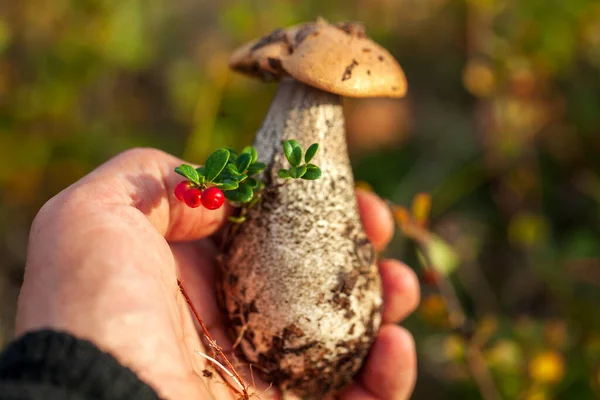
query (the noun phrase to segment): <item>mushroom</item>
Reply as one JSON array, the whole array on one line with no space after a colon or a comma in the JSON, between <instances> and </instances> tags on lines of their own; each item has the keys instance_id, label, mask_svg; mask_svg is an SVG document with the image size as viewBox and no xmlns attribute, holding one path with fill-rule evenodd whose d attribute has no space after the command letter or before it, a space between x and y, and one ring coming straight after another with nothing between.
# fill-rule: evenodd
<instances>
[{"instance_id":1,"label":"mushroom","mask_svg":"<svg viewBox=\"0 0 600 400\"><path fill-rule=\"evenodd\" d=\"M264 173L266 187L258 203L248 210L247 218L229 239L222 260L221 303L232 325L232 336L249 362L258 365L268 380L284 391L306 398L324 398L346 384L359 369L373 342L381 321L382 293L375 252L363 229L357 208L353 176L347 152L341 96L360 97L402 97L406 92L405 74L390 53L367 38L361 25L353 23L332 25L322 19L274 32L235 51L230 60L230 68L266 80L281 80L277 92L261 128L257 133L254 145L268 166ZM314 162L322 168L323 176L315 181L295 180L283 186L277 172L286 165L280 142L294 138L304 147L316 142L321 146Z\"/></svg>"}]
</instances>

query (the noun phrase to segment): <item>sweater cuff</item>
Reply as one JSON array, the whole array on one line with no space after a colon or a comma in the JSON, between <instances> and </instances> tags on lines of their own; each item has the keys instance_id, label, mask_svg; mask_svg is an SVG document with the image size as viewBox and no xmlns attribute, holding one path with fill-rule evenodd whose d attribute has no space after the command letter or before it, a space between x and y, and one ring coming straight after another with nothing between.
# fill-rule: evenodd
<instances>
[{"instance_id":1,"label":"sweater cuff","mask_svg":"<svg viewBox=\"0 0 600 400\"><path fill-rule=\"evenodd\" d=\"M53 390L71 393L69 398L125 400L159 400L158 396L150 386L140 380L133 371L123 366L110 354L102 351L89 341L76 338L67 333L48 330L41 330L28 333L11 343L0 356L0 386L15 388L28 393L40 390ZM24 398L39 398L28 396Z\"/></svg>"}]
</instances>

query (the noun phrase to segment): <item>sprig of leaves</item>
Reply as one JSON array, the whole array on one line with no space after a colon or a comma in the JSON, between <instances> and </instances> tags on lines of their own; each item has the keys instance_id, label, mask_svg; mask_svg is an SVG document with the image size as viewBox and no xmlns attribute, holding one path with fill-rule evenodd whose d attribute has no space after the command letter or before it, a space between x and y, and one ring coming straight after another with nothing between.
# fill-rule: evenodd
<instances>
[{"instance_id":1,"label":"sprig of leaves","mask_svg":"<svg viewBox=\"0 0 600 400\"><path fill-rule=\"evenodd\" d=\"M257 176L267 167L265 163L258 161L258 152L253 146L248 146L238 153L232 148L220 148L216 150L208 157L204 166L195 168L187 164L183 164L175 168L176 172L192 182L194 186L203 190L211 186L215 186L222 190L227 199L236 203L252 206L258 199L258 194L264 189L265 183ZM318 143L313 144L304 152L296 140L288 140L283 143L284 155L291 165L290 169L283 169L279 170L279 176L285 179L298 179L315 180L321 176L321 170L315 165L310 163L316 154L319 147Z\"/></svg>"},{"instance_id":2,"label":"sprig of leaves","mask_svg":"<svg viewBox=\"0 0 600 400\"><path fill-rule=\"evenodd\" d=\"M256 150L253 146L248 146L242 150L239 154L232 149L228 148L221 148L214 151L208 158L203 167L195 168L189 165L185 164L175 168L175 172L183 176L202 190L209 186L215 186L223 190L226 198L231 201L238 203L249 203L259 191L264 187L264 183L260 180L253 177L261 172L266 168L266 164L258 161L258 155Z\"/></svg>"},{"instance_id":3,"label":"sprig of leaves","mask_svg":"<svg viewBox=\"0 0 600 400\"><path fill-rule=\"evenodd\" d=\"M279 177L285 179L296 179L315 180L321 177L322 173L320 168L310 162L316 154L319 148L319 144L315 143L309 146L305 153L297 141L293 140L288 140L283 143L284 154L291 167L287 169L281 169L277 172ZM304 153L304 163L302 163L303 155Z\"/></svg>"}]
</instances>

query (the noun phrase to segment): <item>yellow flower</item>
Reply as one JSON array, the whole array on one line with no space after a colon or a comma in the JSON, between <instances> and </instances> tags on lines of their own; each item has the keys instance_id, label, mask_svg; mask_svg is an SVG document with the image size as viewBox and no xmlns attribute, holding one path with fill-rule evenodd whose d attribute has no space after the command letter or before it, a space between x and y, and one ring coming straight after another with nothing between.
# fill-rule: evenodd
<instances>
[{"instance_id":1,"label":"yellow flower","mask_svg":"<svg viewBox=\"0 0 600 400\"><path fill-rule=\"evenodd\" d=\"M537 382L549 384L559 382L564 377L565 371L564 359L560 354L555 351L548 350L537 354L530 360L529 367L529 373L532 379Z\"/></svg>"}]
</instances>

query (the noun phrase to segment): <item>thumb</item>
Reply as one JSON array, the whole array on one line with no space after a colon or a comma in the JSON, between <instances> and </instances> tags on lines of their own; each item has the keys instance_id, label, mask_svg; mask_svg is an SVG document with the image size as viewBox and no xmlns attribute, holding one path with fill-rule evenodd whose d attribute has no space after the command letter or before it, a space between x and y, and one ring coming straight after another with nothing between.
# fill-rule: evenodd
<instances>
[{"instance_id":1,"label":"thumb","mask_svg":"<svg viewBox=\"0 0 600 400\"><path fill-rule=\"evenodd\" d=\"M144 214L158 231L169 241L185 241L199 239L213 234L224 222L230 209L227 205L216 210L209 210L203 207L192 209L177 200L173 194L175 187L183 178L174 172L174 168L185 162L160 150L145 148L136 148L124 152L105 163L66 190L79 192L87 204L120 204L134 207Z\"/></svg>"}]
</instances>

